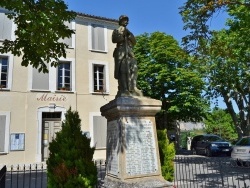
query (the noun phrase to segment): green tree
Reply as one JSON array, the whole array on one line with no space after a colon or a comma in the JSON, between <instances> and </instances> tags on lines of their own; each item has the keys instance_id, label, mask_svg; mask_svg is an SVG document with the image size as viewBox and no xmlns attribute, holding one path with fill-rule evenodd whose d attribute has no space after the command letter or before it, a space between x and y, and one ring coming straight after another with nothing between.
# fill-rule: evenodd
<instances>
[{"instance_id":1,"label":"green tree","mask_svg":"<svg viewBox=\"0 0 250 188\"><path fill-rule=\"evenodd\" d=\"M22 56L22 66L28 66L29 64L38 69L39 71L48 72L48 63L51 63L51 66L56 66L60 57L66 57L66 47L69 47L64 43L59 41L59 39L69 38L75 32L69 28L63 23L72 21L75 17L76 13L67 10L67 6L63 0L1 0L0 2L0 6L8 10L8 18L12 19L17 26L15 33L15 41L5 40L0 47L0 52L3 53L11 52L14 56Z\"/></svg>"},{"instance_id":2,"label":"green tree","mask_svg":"<svg viewBox=\"0 0 250 188\"><path fill-rule=\"evenodd\" d=\"M238 32L244 35L239 36L248 40L247 35L250 30L249 16L250 4L250 0L209 0L203 1L205 0L187 0L184 5L180 9L180 13L182 16L184 24L184 30L190 31L190 34L189 34L183 38L183 43L188 51L191 51L200 55L205 51L204 49L207 43L211 38L214 31L211 28L211 22L216 21L217 15L222 13L227 14L234 26L235 27L231 27L232 23L228 25L230 26L229 30L233 30Z\"/></svg>"},{"instance_id":3,"label":"green tree","mask_svg":"<svg viewBox=\"0 0 250 188\"><path fill-rule=\"evenodd\" d=\"M81 121L79 117L78 112L69 109L66 114L66 119L62 125L62 130L56 134L56 138L50 143L49 148L50 152L49 157L47 161L48 168L48 187L54 188L55 187L65 188L70 187L76 187L91 188L95 186L97 182L97 170L95 165L93 161L93 156L95 148L90 148L90 139L83 135L81 128Z\"/></svg>"},{"instance_id":4,"label":"green tree","mask_svg":"<svg viewBox=\"0 0 250 188\"><path fill-rule=\"evenodd\" d=\"M174 162L173 162L175 155L175 148L174 143L169 143L169 141L166 135L166 130L157 130L158 143L159 147L159 151L161 164L162 175L166 181L173 181L174 179Z\"/></svg>"},{"instance_id":5,"label":"green tree","mask_svg":"<svg viewBox=\"0 0 250 188\"><path fill-rule=\"evenodd\" d=\"M203 116L205 116L207 108L207 102L202 96L202 91L204 88L204 84L198 72L194 68L189 60L189 56L182 49L178 44L178 42L171 36L161 32L155 32L151 34L145 33L136 37L137 41L134 50L136 58L138 62L138 85L145 95L155 99L162 100L162 113L165 120L162 122L166 122L166 114L169 122L174 120L191 121L201 121Z\"/></svg>"},{"instance_id":6,"label":"green tree","mask_svg":"<svg viewBox=\"0 0 250 188\"><path fill-rule=\"evenodd\" d=\"M221 97L223 98L237 131L239 137L250 134L250 95L249 78L250 80L249 67L250 41L249 37L250 27L250 1L234 0L236 1L220 0L216 1L188 0L186 4L182 7L181 12L185 24L184 28L190 30L190 35L187 35L183 40L186 49L192 52L196 61L200 66L200 71L203 75L208 87L208 96L214 98ZM212 31L209 27L209 21L219 10L225 10L229 17L226 24L227 28L220 31Z\"/></svg>"},{"instance_id":7,"label":"green tree","mask_svg":"<svg viewBox=\"0 0 250 188\"><path fill-rule=\"evenodd\" d=\"M206 126L206 132L211 134L215 134L220 136L223 138L232 142L237 140L238 136L233 122L230 115L226 110L215 108L212 112L208 114L206 120L205 118L204 122Z\"/></svg>"}]
</instances>

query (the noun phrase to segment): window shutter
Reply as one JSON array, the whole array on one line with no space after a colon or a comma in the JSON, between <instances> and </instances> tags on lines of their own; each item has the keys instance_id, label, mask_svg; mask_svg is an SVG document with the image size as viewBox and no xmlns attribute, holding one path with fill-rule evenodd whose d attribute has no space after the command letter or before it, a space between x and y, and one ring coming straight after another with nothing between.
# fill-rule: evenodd
<instances>
[{"instance_id":1,"label":"window shutter","mask_svg":"<svg viewBox=\"0 0 250 188\"><path fill-rule=\"evenodd\" d=\"M40 72L39 74L38 69L33 68L32 83L32 89L48 90L49 90L49 74L47 73Z\"/></svg>"},{"instance_id":2,"label":"window shutter","mask_svg":"<svg viewBox=\"0 0 250 188\"><path fill-rule=\"evenodd\" d=\"M73 45L72 41L72 37L68 38L61 39L63 38L59 39L59 42L62 42L66 44L70 47L74 46ZM64 22L64 25L68 26L69 29L72 29L72 22Z\"/></svg>"},{"instance_id":3,"label":"window shutter","mask_svg":"<svg viewBox=\"0 0 250 188\"><path fill-rule=\"evenodd\" d=\"M96 25L92 25L92 49L96 50L105 51L105 44L104 27L102 26Z\"/></svg>"},{"instance_id":4,"label":"window shutter","mask_svg":"<svg viewBox=\"0 0 250 188\"><path fill-rule=\"evenodd\" d=\"M96 145L97 150L99 148L106 148L106 142L107 126L107 122L106 118L105 118L101 116L93 116L93 122L94 126L93 124L94 130L94 142Z\"/></svg>"},{"instance_id":5,"label":"window shutter","mask_svg":"<svg viewBox=\"0 0 250 188\"><path fill-rule=\"evenodd\" d=\"M5 39L11 40L9 39L11 39L12 27L12 21L8 18L7 17L5 14L6 13L0 13L0 39L4 40Z\"/></svg>"},{"instance_id":6,"label":"window shutter","mask_svg":"<svg viewBox=\"0 0 250 188\"><path fill-rule=\"evenodd\" d=\"M6 115L0 115L0 152L4 152L5 150L5 141L6 125Z\"/></svg>"}]
</instances>

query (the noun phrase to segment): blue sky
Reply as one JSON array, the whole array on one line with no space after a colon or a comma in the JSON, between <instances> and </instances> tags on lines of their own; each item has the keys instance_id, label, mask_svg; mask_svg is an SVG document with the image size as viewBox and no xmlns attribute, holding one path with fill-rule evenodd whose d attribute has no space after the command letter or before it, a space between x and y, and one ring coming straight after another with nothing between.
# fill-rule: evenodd
<instances>
[{"instance_id":1,"label":"blue sky","mask_svg":"<svg viewBox=\"0 0 250 188\"><path fill-rule=\"evenodd\" d=\"M87 0L65 0L66 4L68 5L70 10L73 10L77 12L84 13L97 16L105 17L114 19L118 19L120 15L124 14L128 16L130 19L128 27L136 36L145 32L150 33L157 31L165 32L166 34L171 35L178 41L181 42L181 38L188 34L183 29L183 23L178 8L184 4L187 0L156 0L154 1L144 0ZM224 25L224 16L218 15L211 23L215 29L220 28Z\"/></svg>"},{"instance_id":2,"label":"blue sky","mask_svg":"<svg viewBox=\"0 0 250 188\"><path fill-rule=\"evenodd\" d=\"M134 33L134 35L139 35L145 33L145 32L150 33L157 31L164 32L169 35L172 35L175 39L181 43L181 38L188 34L187 32L183 30L183 25L182 19L179 13L179 7L183 6L186 0L155 0L153 1L145 0L86 0L65 0L65 1L69 8L71 10L82 13L114 19L118 19L120 15L126 14L130 19L128 27L130 31ZM226 15L222 13L223 14L217 14L210 22L210 26L214 29L219 29L223 28L225 23ZM224 103L219 99L219 105L221 108L225 108Z\"/></svg>"}]
</instances>

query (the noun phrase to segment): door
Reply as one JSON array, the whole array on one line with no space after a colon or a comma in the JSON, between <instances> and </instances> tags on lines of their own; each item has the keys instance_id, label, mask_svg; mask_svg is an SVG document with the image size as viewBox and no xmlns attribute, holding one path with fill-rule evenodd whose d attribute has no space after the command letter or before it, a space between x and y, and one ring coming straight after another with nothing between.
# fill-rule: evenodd
<instances>
[{"instance_id":1,"label":"door","mask_svg":"<svg viewBox=\"0 0 250 188\"><path fill-rule=\"evenodd\" d=\"M42 161L46 161L48 159L49 155L49 143L56 137L56 133L60 131L61 129L61 121L50 121L44 120L42 126Z\"/></svg>"}]
</instances>

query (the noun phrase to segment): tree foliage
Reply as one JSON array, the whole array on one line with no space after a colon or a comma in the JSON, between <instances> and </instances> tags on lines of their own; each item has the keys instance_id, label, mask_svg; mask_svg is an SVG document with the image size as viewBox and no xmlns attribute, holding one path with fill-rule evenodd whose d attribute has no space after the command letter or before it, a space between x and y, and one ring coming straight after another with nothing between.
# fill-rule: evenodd
<instances>
[{"instance_id":1,"label":"tree foliage","mask_svg":"<svg viewBox=\"0 0 250 188\"><path fill-rule=\"evenodd\" d=\"M194 68L189 60L189 56L184 52L173 37L160 32L155 32L151 34L145 33L141 35L137 36L137 43L134 49L135 55L138 62L138 85L145 95L155 99L162 100L162 112L168 114L168 121L174 120L193 121L200 121L205 114L206 110L206 102L204 98L202 98L202 92L204 84L198 72Z\"/></svg>"},{"instance_id":2,"label":"tree foliage","mask_svg":"<svg viewBox=\"0 0 250 188\"><path fill-rule=\"evenodd\" d=\"M81 128L81 121L79 117L78 112L69 109L66 114L66 119L62 126L62 130L56 134L56 138L50 143L49 148L50 152L49 157L47 161L48 168L48 187L61 187L59 188L68 187L76 187L91 188L96 186L97 180L97 170L95 165L93 161L93 156L95 148L90 148L90 139L83 135Z\"/></svg>"},{"instance_id":3,"label":"tree foliage","mask_svg":"<svg viewBox=\"0 0 250 188\"><path fill-rule=\"evenodd\" d=\"M188 51L191 51L200 54L203 52L204 48L209 40L212 36L213 32L210 27L211 20L216 18L217 14L223 13L227 13L231 19L230 24L229 22L230 30L241 32L246 34L245 32L250 30L248 18L249 18L250 2L249 0L205 0L207 1L201 0L188 0L180 9L180 13L182 16L184 24L184 30L190 31L190 34L183 38L183 43ZM242 29L244 28L244 30L239 30ZM234 25L234 27L230 26Z\"/></svg>"},{"instance_id":4,"label":"tree foliage","mask_svg":"<svg viewBox=\"0 0 250 188\"><path fill-rule=\"evenodd\" d=\"M231 117L229 113L226 110L215 108L212 112L208 114L204 122L206 126L206 132L210 134L215 134L220 136L223 138L232 142L237 140L238 138L237 132Z\"/></svg>"},{"instance_id":5,"label":"tree foliage","mask_svg":"<svg viewBox=\"0 0 250 188\"><path fill-rule=\"evenodd\" d=\"M47 63L51 63L51 66L56 66L60 57L66 57L66 47L69 47L64 43L59 41L59 39L70 38L74 31L68 28L65 24L65 22L70 22L76 17L76 13L67 10L67 6L63 0L0 0L0 6L8 10L7 14L9 18L13 20L17 27L15 31L15 41L5 40L0 48L0 52L3 53L11 52L14 56L22 56L22 66L28 66L29 64L38 69L39 71L48 72Z\"/></svg>"},{"instance_id":6,"label":"tree foliage","mask_svg":"<svg viewBox=\"0 0 250 188\"><path fill-rule=\"evenodd\" d=\"M210 0L206 1L198 0L188 0L186 4L181 8L181 12L185 24L184 29L190 30L190 35L187 35L183 40L184 44L189 52L193 52L194 58L200 66L200 71L203 75L209 90L208 96L213 97L222 97L227 107L228 112L231 116L238 133L239 137L250 134L250 109L249 64L250 40L248 35L250 31L250 1L234 0L235 1L221 0L216 1ZM217 12L222 10L226 11L229 17L227 21L225 29L218 31L212 31L209 27L209 21ZM239 112L239 116L237 116L238 110Z\"/></svg>"}]
</instances>

